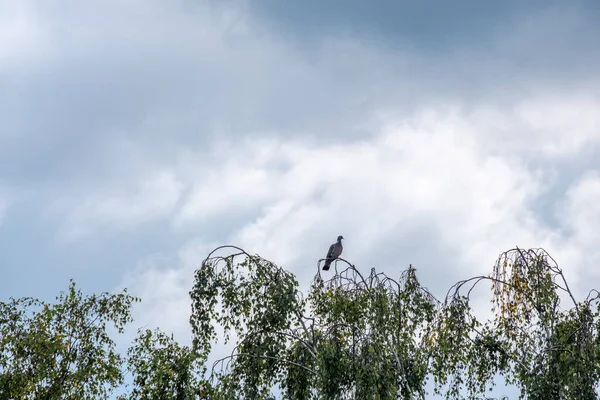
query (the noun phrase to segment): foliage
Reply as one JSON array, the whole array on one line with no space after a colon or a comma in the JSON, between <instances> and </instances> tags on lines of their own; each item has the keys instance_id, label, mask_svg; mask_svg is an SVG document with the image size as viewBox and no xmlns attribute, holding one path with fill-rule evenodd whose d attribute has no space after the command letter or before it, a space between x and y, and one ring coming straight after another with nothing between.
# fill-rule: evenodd
<instances>
[{"instance_id":1,"label":"foliage","mask_svg":"<svg viewBox=\"0 0 600 400\"><path fill-rule=\"evenodd\" d=\"M124 381L120 367L124 361L115 350L115 344L109 335L107 325L112 324L120 334L126 323L131 322L130 311L132 303L137 300L126 293L83 296L72 281L67 292L60 294L55 305L31 298L11 299L0 303L0 398L17 399L87 399L107 398L112 389Z\"/></svg>"},{"instance_id":2,"label":"foliage","mask_svg":"<svg viewBox=\"0 0 600 400\"><path fill-rule=\"evenodd\" d=\"M316 274L304 296L294 275L273 263L234 246L221 246L209 254L195 274L191 295L192 346L182 345L161 331L139 330L125 360L117 352L106 328L112 322L119 333L130 319L130 306L136 299L125 294L84 297L71 285L54 306L28 297L0 304L0 398L37 399L106 398L114 387L122 382L124 362L132 378L128 393L118 399L275 399L275 392L286 399L424 399L426 380L433 377L436 392L450 399L483 398L499 375L521 390L521 399L596 399L600 376L600 293L592 291L583 302L576 300L556 262L542 249L513 249L501 254L490 276L477 276L454 284L441 303L420 285L412 265L395 280L372 269L366 276L342 258L334 261L331 278L324 280L318 262ZM479 320L472 307L471 293L483 283L491 284L492 319ZM214 344L219 339L236 342L231 354L210 364Z\"/></svg>"},{"instance_id":3,"label":"foliage","mask_svg":"<svg viewBox=\"0 0 600 400\"><path fill-rule=\"evenodd\" d=\"M308 297L310 304L312 328L318 332L316 353L319 367L316 390L327 398L335 398L337 393L347 393L353 398L369 398L386 399L424 397L423 387L427 372L428 360L427 338L430 336L436 309L436 300L419 284L413 267L403 273L398 281L373 271L366 279L351 265L326 282L317 277L313 283Z\"/></svg>"},{"instance_id":4,"label":"foliage","mask_svg":"<svg viewBox=\"0 0 600 400\"><path fill-rule=\"evenodd\" d=\"M201 369L198 365L197 360L189 347L179 345L172 336L168 336L160 331L153 331L145 329L140 331L128 353L128 368L133 378L133 390L127 395L121 396L120 400L131 399L150 399L177 400L194 399L198 396L202 396L207 389L203 386L203 382L199 378Z\"/></svg>"},{"instance_id":5,"label":"foliage","mask_svg":"<svg viewBox=\"0 0 600 400\"><path fill-rule=\"evenodd\" d=\"M501 254L491 275L486 277L477 277L457 283L452 289L438 318L438 337L433 364L433 372L439 382L452 381L451 390L447 393L449 397L459 398L458 392L453 384L460 386L466 378L466 386L471 394L482 393L486 386L491 386L494 375L499 374L505 377L506 382L521 388L521 398L536 399L596 399L600 372L600 349L598 292L593 290L583 302L576 301L561 270L553 259L542 249L521 250L517 248ZM469 295L475 286L482 281L492 282L492 309L495 318L483 324L476 320L469 307ZM560 308L561 296L572 303L572 308L564 310ZM460 289L468 283L472 284L466 296L460 294Z\"/></svg>"},{"instance_id":6,"label":"foliage","mask_svg":"<svg viewBox=\"0 0 600 400\"><path fill-rule=\"evenodd\" d=\"M297 281L293 275L272 263L257 256L252 256L235 247L236 253L223 257L213 256L217 249L204 261L202 267L196 271L194 285L190 293L192 300L192 314L190 320L194 337L193 343L194 351L202 361L206 360L217 334L213 321L219 324L224 331L225 342L229 340L230 331L235 332L240 338L231 357L226 358L231 361L231 370L229 374L217 374L218 382L214 396L218 393L226 398L265 398L269 396L270 388L280 379L286 358L287 346L290 339L302 339L299 329L303 322L302 317L303 302L299 297ZM234 263L235 256L244 258L238 263Z\"/></svg>"},{"instance_id":7,"label":"foliage","mask_svg":"<svg viewBox=\"0 0 600 400\"><path fill-rule=\"evenodd\" d=\"M197 273L191 294L193 311L191 319L196 349L200 357L206 357L217 332L213 321L219 324L227 340L231 330L238 338L233 354L217 363L221 368L213 369L216 392L227 398L267 398L272 387L279 384L286 398L295 399L377 398L386 399L424 397L423 387L428 365L426 338L435 316L435 300L418 283L414 268L409 268L398 282L374 271L366 279L351 265L326 282L318 275L313 282L306 300L301 296L295 276L268 261L235 248L236 252L225 256L209 256ZM236 263L235 257L243 259Z\"/></svg>"}]
</instances>

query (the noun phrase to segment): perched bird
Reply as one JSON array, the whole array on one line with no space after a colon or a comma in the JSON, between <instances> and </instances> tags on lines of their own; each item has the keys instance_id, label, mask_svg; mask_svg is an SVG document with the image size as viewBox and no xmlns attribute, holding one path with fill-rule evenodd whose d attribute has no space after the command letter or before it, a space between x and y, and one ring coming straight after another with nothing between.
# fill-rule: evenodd
<instances>
[{"instance_id":1,"label":"perched bird","mask_svg":"<svg viewBox=\"0 0 600 400\"><path fill-rule=\"evenodd\" d=\"M331 245L326 256L325 264L324 265L322 269L327 271L330 267L330 264L342 254L343 248L342 244L343 236L338 236L337 241L337 242Z\"/></svg>"}]
</instances>

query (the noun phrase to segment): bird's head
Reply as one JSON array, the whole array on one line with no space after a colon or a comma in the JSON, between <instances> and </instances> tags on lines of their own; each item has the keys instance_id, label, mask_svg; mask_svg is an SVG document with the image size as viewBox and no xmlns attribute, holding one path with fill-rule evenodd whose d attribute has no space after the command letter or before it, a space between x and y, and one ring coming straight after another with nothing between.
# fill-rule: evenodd
<instances>
[{"instance_id":1,"label":"bird's head","mask_svg":"<svg viewBox=\"0 0 600 400\"><path fill-rule=\"evenodd\" d=\"M342 238L343 239L345 238L342 236L338 236L337 241L340 242L341 242Z\"/></svg>"}]
</instances>

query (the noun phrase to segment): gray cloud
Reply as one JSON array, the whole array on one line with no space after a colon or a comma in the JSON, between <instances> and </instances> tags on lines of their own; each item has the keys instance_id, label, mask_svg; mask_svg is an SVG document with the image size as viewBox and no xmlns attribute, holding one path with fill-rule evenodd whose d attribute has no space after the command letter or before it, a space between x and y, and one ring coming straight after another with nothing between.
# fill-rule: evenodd
<instances>
[{"instance_id":1,"label":"gray cloud","mask_svg":"<svg viewBox=\"0 0 600 400\"><path fill-rule=\"evenodd\" d=\"M377 110L413 110L424 103L453 100L490 101L490 93L497 99L520 97L524 90L536 91L544 87L576 87L590 91L599 85L593 74L598 55L592 42L598 30L592 16L573 6L520 15L518 6L501 11L470 4L493 21L503 21L503 15L512 15L511 23L487 23L483 42L474 28L468 31L479 39L475 45L453 41L452 53L424 52L410 44L420 40L409 35L408 44L393 48L375 40L391 35L380 35L368 40L356 41L354 36L339 37L333 32L327 36L315 27L314 34L321 39L312 59L301 53L274 32L257 26L261 21L277 21L279 13L263 15L260 3L255 6L259 20L244 14L244 8L189 9L149 2L137 11L111 3L100 9L82 3L62 14L46 7L32 6L38 40L29 45L39 53L31 62L31 56L12 62L0 83L4 140L0 160L5 180L41 182L48 176L78 179L89 172L100 178L110 170L113 176L128 165L129 151L121 151L125 143L134 142L144 153L160 159L172 157L178 146L202 147L218 135L325 135L338 140L359 139L366 131L359 126ZM412 20L416 10L389 10L384 12L373 11L372 21L399 16ZM334 12L313 13L311 3L303 3L302 10L293 10L296 16L334 18ZM459 7L441 19L457 26L463 12ZM349 5L345 10L359 20L369 22L368 14ZM469 20L459 25L469 29ZM103 24L110 19L110 30Z\"/></svg>"},{"instance_id":2,"label":"gray cloud","mask_svg":"<svg viewBox=\"0 0 600 400\"><path fill-rule=\"evenodd\" d=\"M88 291L108 290L125 285L148 300L136 310L136 325L152 324L187 337L187 296L194 269L211 246L231 241L293 270L305 288L316 271L315 263L338 233L347 237L345 256L362 269L378 268L394 276L412 262L424 284L441 297L451 281L489 271L498 253L513 246L548 246L581 293L595 279L597 200L599 90L596 9L583 2L566 5L512 2L501 5L466 2L431 10L395 2L365 7L354 0L339 8L333 3L303 2L286 6L267 2L177 3L111 1L100 7L84 2L65 7L61 2L2 4L8 11L0 20L0 185L0 258L0 264L11 272L0 284L3 294L53 297L71 275Z\"/></svg>"},{"instance_id":3,"label":"gray cloud","mask_svg":"<svg viewBox=\"0 0 600 400\"><path fill-rule=\"evenodd\" d=\"M411 26L398 24L399 32L364 37L359 29L346 36L339 29L363 12L349 4L346 18L327 32L313 29L320 44L310 56L297 50L287 36L279 37L276 30L258 25L269 20L275 24L282 11L244 8L240 6L179 8L150 2L137 9L112 4L99 10L83 3L63 11L32 4L23 12L22 36L28 53L10 53L0 85L3 89L2 183L26 190L31 206L44 198L44 221L30 221L39 230L46 223L60 224L64 230L139 232L138 223L174 219L172 232L189 232L202 223L202 236L214 231L235 231L241 222L259 218L275 197L261 190L264 180L284 173L291 165L257 169L260 179L254 182L240 171L237 180L221 173L234 156L247 156L239 142L252 143L263 137L299 141L301 146L336 147L349 141L370 143L384 120L404 121L424 110L434 110L450 124L456 112L475 124L485 138L477 144L502 155L515 151L547 172L559 156L567 159L550 188L567 187L565 169L575 178L580 170L597 166L589 155L596 138L597 76L591 73L597 54L588 50L587 64L572 56L587 49L594 26L591 15L576 7L534 9L474 9L473 25L460 25L481 41L461 41L450 35L455 51L421 51L420 41L428 35L445 35L459 25L461 10L447 16L437 30L410 35ZM143 186L162 173L170 174L180 187L168 201L148 205L143 199L157 200L167 192L148 193ZM553 196L538 192L533 200L546 205L549 220L553 211ZM224 190L239 201L232 203L211 199ZM325 185L299 196L324 196ZM384 18L374 14L361 20L367 25ZM408 9L403 18L412 18L422 11ZM404 38L391 48L387 42L396 36ZM580 156L587 149L589 162L583 166ZM316 162L324 166L328 156L326 151ZM335 18L325 8L319 18ZM182 157L204 160L185 164ZM388 9L390 18L398 15L399 9ZM210 201L220 205L220 211L210 207ZM303 15L312 15L309 2ZM231 179L227 187L220 184L222 179ZM564 69L564 63L581 68ZM110 30L104 23L111 17Z\"/></svg>"},{"instance_id":4,"label":"gray cloud","mask_svg":"<svg viewBox=\"0 0 600 400\"><path fill-rule=\"evenodd\" d=\"M261 0L252 3L252 9L266 20L274 24L278 30L304 37L308 35L317 40L324 35L347 33L362 36L371 34L381 40L392 43L408 39L426 51L446 50L458 43L472 43L475 39L490 34L489 25L505 22L516 13L521 13L531 8L533 4L514 1L491 4L474 1L464 1L451 4L428 1L416 3L383 0L368 4L360 1L349 1L342 3L335 1L307 1L295 4L285 4L267 0ZM538 2L538 7L541 3L548 8L548 2Z\"/></svg>"}]
</instances>

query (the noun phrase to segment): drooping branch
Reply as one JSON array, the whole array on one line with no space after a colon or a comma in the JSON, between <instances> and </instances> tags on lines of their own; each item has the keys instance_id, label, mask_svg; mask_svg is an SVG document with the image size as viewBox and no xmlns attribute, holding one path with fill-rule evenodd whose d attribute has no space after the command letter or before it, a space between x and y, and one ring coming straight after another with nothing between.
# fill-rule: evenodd
<instances>
[{"instance_id":1,"label":"drooping branch","mask_svg":"<svg viewBox=\"0 0 600 400\"><path fill-rule=\"evenodd\" d=\"M231 355L212 365L228 370L245 383L238 388L249 389L253 385L277 382L294 397L297 393L344 393L349 396L366 398L383 393L402 392L404 397L411 395L423 397L422 381L429 372L436 377L436 385L452 375L451 388L456 391L464 381L460 374L468 373L467 387L473 393L482 392L498 373L513 377L529 388L539 371L551 371L550 366L562 362L561 354L590 354L594 334L591 321L598 315L589 313L591 302L600 300L600 292L591 290L584 303L577 303L558 264L542 249L512 249L500 254L491 274L472 277L451 285L442 303L419 284L412 264L397 280L373 269L367 274L345 259L337 258L330 273L326 275L321 272L322 259L317 262L317 271L305 299L293 275L271 262L250 254L237 246L222 246L211 252L196 275L196 283L192 295L195 311L205 307L209 312L195 317L207 327L210 320L238 332L239 340ZM470 305L472 293L483 282L491 282L494 319L483 323L476 318ZM569 295L575 305L573 315L559 310L561 292ZM589 385L595 375L582 369L582 383ZM381 393L366 383L373 381L385 382ZM229 255L218 255L218 250L229 250ZM196 328L195 333L201 337L201 330Z\"/></svg>"},{"instance_id":2,"label":"drooping branch","mask_svg":"<svg viewBox=\"0 0 600 400\"><path fill-rule=\"evenodd\" d=\"M452 343L452 347L460 350L464 359L471 360L467 365L452 364L456 375L465 370L471 372L471 382L484 371L504 374L511 382L519 384L525 393L592 393L599 366L588 360L573 364L574 357L582 358L582 354L592 354L597 333L592 333L592 318L598 318L598 311L592 314L590 304L600 298L600 292L592 289L583 303L577 302L558 263L542 248L525 250L517 247L500 254L494 266L493 274L486 276L478 276L459 281L448 290L444 303L441 321L451 332L444 339ZM492 296L494 319L483 324L475 319L469 308L471 293L483 281L492 283ZM578 384L567 381L561 383L556 378L558 368L578 369ZM559 293L565 293L573 301L573 310L561 311ZM514 365L497 363L498 359L494 353L509 359ZM465 318L463 322L452 321L458 316ZM459 345L449 339L461 337ZM464 287L468 289L465 296L462 292ZM448 361L440 355L440 362ZM491 379L492 375L486 375L484 379ZM445 373L442 366L440 377ZM443 340L438 346L445 346Z\"/></svg>"},{"instance_id":3,"label":"drooping branch","mask_svg":"<svg viewBox=\"0 0 600 400\"><path fill-rule=\"evenodd\" d=\"M325 281L320 273L321 259L317 264L318 272L313 281L307 299L302 296L292 275L269 261L250 254L237 246L221 246L211 252L196 272L195 286L191 292L194 314L191 319L198 342L206 345L214 336L206 334L214 323L222 324L225 329L236 329L239 339L231 355L213 363L212 376L219 365L222 372L230 369L250 386L256 382L269 382L277 376L298 373L288 367L297 367L309 374L313 390L337 390L368 396L374 389L364 385L367 379L362 368L367 368L375 379L384 379L384 370L390 380L380 389L387 392L397 386L405 393L422 393L422 383L427 369L422 340L427 331L438 303L428 290L419 285L412 264L397 280L372 269L367 276L347 260L335 259L332 276ZM330 369L342 366L350 383L333 383ZM297 359L296 348L302 348L308 358ZM253 363L251 359L272 361L269 363ZM288 390L293 386L294 379L286 381ZM367 363L369 367L359 367L360 363ZM305 304L311 307L305 311Z\"/></svg>"}]
</instances>

